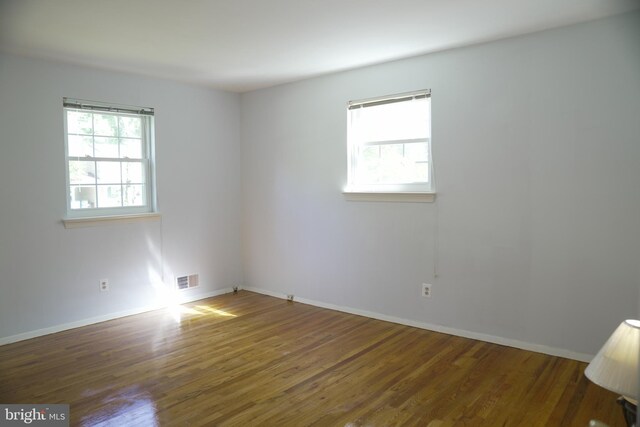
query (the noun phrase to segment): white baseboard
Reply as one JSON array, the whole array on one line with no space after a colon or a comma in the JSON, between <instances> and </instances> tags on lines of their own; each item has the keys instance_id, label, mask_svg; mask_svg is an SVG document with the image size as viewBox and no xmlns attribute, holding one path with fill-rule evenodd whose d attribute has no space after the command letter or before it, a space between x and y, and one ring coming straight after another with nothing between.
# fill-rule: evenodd
<instances>
[{"instance_id":1,"label":"white baseboard","mask_svg":"<svg viewBox=\"0 0 640 427\"><path fill-rule=\"evenodd\" d=\"M295 301L302 303L343 312L418 328L507 346L550 355L586 362L591 362L593 355L575 352L568 350L536 344L475 332L453 328L386 315L369 311L336 305L319 301L296 297ZM8 344L28 339L76 328L115 319L164 308L160 305L153 305L127 310L94 317L5 337L0 338L0 345ZM186 303L233 292L233 288L224 288L209 292L183 297L177 303ZM243 287L242 289L286 300L286 294L253 287Z\"/></svg>"},{"instance_id":2,"label":"white baseboard","mask_svg":"<svg viewBox=\"0 0 640 427\"><path fill-rule=\"evenodd\" d=\"M587 354L531 343L475 332L406 319L348 307L340 306L328 303L303 298L295 297L295 301L302 303L343 312L418 328L482 341L511 347L544 354L585 362L589 362L593 359L594 355ZM251 287L245 287L242 289L282 299L286 299L286 294L282 294L263 289Z\"/></svg>"},{"instance_id":3,"label":"white baseboard","mask_svg":"<svg viewBox=\"0 0 640 427\"><path fill-rule=\"evenodd\" d=\"M89 325L119 318L142 313L164 308L166 307L158 304L131 309L85 319L40 329L19 334L0 338L0 345L8 344L50 334ZM208 292L191 295L181 296L177 303L182 304L220 295L233 292L232 288L224 288Z\"/></svg>"}]
</instances>

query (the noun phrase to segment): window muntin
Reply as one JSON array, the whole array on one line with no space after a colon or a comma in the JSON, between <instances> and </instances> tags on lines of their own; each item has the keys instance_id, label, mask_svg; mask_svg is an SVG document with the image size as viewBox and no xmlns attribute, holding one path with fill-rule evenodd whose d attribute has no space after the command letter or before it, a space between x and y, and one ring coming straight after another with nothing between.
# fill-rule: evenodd
<instances>
[{"instance_id":1,"label":"window muntin","mask_svg":"<svg viewBox=\"0 0 640 427\"><path fill-rule=\"evenodd\" d=\"M351 101L348 106L348 147L349 163L347 191L414 192L434 192L432 175L430 106L430 91L421 91L408 94L402 94L362 101Z\"/></svg>"},{"instance_id":2,"label":"window muntin","mask_svg":"<svg viewBox=\"0 0 640 427\"><path fill-rule=\"evenodd\" d=\"M123 107L64 99L65 147L65 157L67 185L67 216L72 217L83 217L117 215L143 213L154 211L153 196L152 162L153 142L153 109Z\"/></svg>"}]
</instances>

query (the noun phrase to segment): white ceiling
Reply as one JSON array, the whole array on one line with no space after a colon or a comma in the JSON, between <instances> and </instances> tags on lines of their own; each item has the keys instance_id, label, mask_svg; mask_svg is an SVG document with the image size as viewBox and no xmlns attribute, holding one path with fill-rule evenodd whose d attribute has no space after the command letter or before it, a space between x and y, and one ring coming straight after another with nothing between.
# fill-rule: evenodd
<instances>
[{"instance_id":1,"label":"white ceiling","mask_svg":"<svg viewBox=\"0 0 640 427\"><path fill-rule=\"evenodd\" d=\"M328 73L451 48L533 32L626 12L640 7L639 0L0 0L0 50L19 54L52 58L87 65L191 82L232 91L243 92Z\"/></svg>"}]
</instances>

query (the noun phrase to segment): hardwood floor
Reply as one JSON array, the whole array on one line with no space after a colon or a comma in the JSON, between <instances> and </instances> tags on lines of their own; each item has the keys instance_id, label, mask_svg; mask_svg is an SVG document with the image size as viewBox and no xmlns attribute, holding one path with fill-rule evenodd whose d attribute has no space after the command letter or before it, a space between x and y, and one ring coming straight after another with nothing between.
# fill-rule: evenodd
<instances>
[{"instance_id":1,"label":"hardwood floor","mask_svg":"<svg viewBox=\"0 0 640 427\"><path fill-rule=\"evenodd\" d=\"M181 313L160 310L58 333L0 347L0 403L70 403L71 425L158 426L208 425L249 426L458 426L586 426L592 417L614 426L625 425L615 395L589 382L583 375L584 363L399 325L241 291L184 305Z\"/></svg>"}]
</instances>

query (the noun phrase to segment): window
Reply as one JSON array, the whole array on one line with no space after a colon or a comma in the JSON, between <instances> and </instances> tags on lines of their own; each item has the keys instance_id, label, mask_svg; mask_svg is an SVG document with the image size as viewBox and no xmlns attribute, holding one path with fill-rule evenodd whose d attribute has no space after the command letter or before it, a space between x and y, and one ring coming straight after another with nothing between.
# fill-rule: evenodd
<instances>
[{"instance_id":1,"label":"window","mask_svg":"<svg viewBox=\"0 0 640 427\"><path fill-rule=\"evenodd\" d=\"M431 150L431 124L430 91L426 90L418 92L408 93L361 101L353 101L348 103L348 184L345 192L416 193L430 193L434 192Z\"/></svg>"},{"instance_id":2,"label":"window","mask_svg":"<svg viewBox=\"0 0 640 427\"><path fill-rule=\"evenodd\" d=\"M64 98L65 157L67 185L67 214L68 218L124 215L154 212L153 163L153 109L147 108L125 107Z\"/></svg>"}]
</instances>

